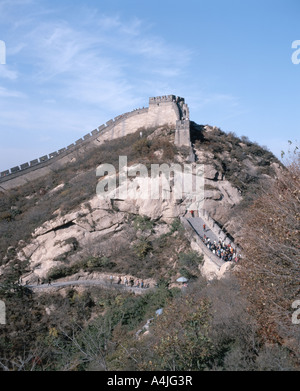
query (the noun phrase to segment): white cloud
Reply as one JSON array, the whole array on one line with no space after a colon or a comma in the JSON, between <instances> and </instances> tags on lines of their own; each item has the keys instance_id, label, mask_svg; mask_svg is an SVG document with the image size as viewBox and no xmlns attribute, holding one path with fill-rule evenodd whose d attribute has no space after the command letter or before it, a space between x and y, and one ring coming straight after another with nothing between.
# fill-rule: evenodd
<instances>
[{"instance_id":1,"label":"white cloud","mask_svg":"<svg viewBox=\"0 0 300 391\"><path fill-rule=\"evenodd\" d=\"M24 49L27 47L27 44L23 42L19 43L18 43L14 46L13 47L9 46L7 52L8 57L11 56L17 55L18 54Z\"/></svg>"},{"instance_id":2,"label":"white cloud","mask_svg":"<svg viewBox=\"0 0 300 391\"><path fill-rule=\"evenodd\" d=\"M27 96L22 92L14 90L8 90L7 88L3 87L0 86L0 98L23 98Z\"/></svg>"},{"instance_id":3,"label":"white cloud","mask_svg":"<svg viewBox=\"0 0 300 391\"><path fill-rule=\"evenodd\" d=\"M148 78L152 80L156 77L159 83L164 83L166 79L179 79L190 59L190 53L183 48L170 46L157 36L145 37L141 21L135 18L131 21L124 22L118 17L100 16L95 12L88 15L89 23L96 25L92 31L83 29L81 24L85 25L86 20L76 27L65 21L41 23L37 22L35 28L27 32L26 41L31 43L27 48L27 54L35 68L34 79L40 85L55 83L55 99L64 98L80 101L85 104L106 105L108 110L112 110L117 114L129 108L138 106L138 97L143 88L152 90L151 84L143 82ZM143 96L149 93L144 91Z\"/></svg>"},{"instance_id":4,"label":"white cloud","mask_svg":"<svg viewBox=\"0 0 300 391\"><path fill-rule=\"evenodd\" d=\"M7 20L12 22L12 32L8 52L13 61L13 65L0 69L0 75L4 82L0 89L0 131L14 135L5 141L8 147L17 143L16 147L30 148L26 160L36 158L31 155L33 149L43 154L62 147L82 136L113 117L140 106L141 99L146 99L150 96L176 93L176 87L190 60L191 53L183 47L170 44L161 38L152 34L148 26L139 19L124 20L117 15L112 16L102 15L90 8L82 7L83 14L76 20L52 17L53 9L43 9L36 2L36 7L25 14L24 18L15 20L13 9L7 6ZM0 157L1 167L8 158L6 153ZM9 158L17 164L21 163L17 155Z\"/></svg>"},{"instance_id":5,"label":"white cloud","mask_svg":"<svg viewBox=\"0 0 300 391\"><path fill-rule=\"evenodd\" d=\"M16 80L17 79L19 75L17 71L13 70L11 70L9 66L6 64L4 65L0 65L0 78L12 80Z\"/></svg>"}]
</instances>

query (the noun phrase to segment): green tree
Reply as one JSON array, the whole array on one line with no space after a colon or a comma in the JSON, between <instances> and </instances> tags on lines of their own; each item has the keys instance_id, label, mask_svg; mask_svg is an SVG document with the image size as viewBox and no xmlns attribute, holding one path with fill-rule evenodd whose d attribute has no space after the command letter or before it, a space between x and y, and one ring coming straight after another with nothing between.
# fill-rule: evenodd
<instances>
[{"instance_id":1,"label":"green tree","mask_svg":"<svg viewBox=\"0 0 300 391\"><path fill-rule=\"evenodd\" d=\"M144 238L140 238L137 243L135 243L134 247L134 251L138 258L142 259L145 258L148 253L152 250L152 246L151 242Z\"/></svg>"}]
</instances>

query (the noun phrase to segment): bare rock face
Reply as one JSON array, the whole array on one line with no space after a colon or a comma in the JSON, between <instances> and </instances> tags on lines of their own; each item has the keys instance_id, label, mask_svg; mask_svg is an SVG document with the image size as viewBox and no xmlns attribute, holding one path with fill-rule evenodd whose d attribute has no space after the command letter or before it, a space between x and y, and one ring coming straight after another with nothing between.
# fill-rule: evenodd
<instances>
[{"instance_id":1,"label":"bare rock face","mask_svg":"<svg viewBox=\"0 0 300 391\"><path fill-rule=\"evenodd\" d=\"M124 219L124 213L120 212L115 212L108 209L106 204L97 204L97 196L89 202L79 206L78 210L63 216L59 216L52 220L46 222L33 233L32 241L19 252L18 256L20 260L30 259L30 267L33 272L29 277L33 282L38 277L45 277L47 273L52 267L64 264L63 259L74 252L74 246L81 248L88 248L90 244L102 239L100 238L112 232L118 232Z\"/></svg>"},{"instance_id":2,"label":"bare rock face","mask_svg":"<svg viewBox=\"0 0 300 391\"><path fill-rule=\"evenodd\" d=\"M126 239L126 233L123 229L128 214L137 214L146 216L152 219L160 219L167 221L184 213L184 207L179 205L171 199L163 200L155 200L138 198L113 201L102 199L95 195L90 201L82 204L74 211L65 215L59 215L53 219L46 222L34 231L31 242L23 247L17 255L20 260L30 259L30 268L33 272L26 276L26 280L33 283L37 281L37 278L45 278L50 269L56 266L64 265L66 260L71 262L74 257L74 246L85 251L91 251L94 243L103 244L104 247L111 246L115 248ZM102 239L109 234L113 234L113 243L109 243L107 239ZM77 257L81 253L77 251ZM100 255L95 253L94 256Z\"/></svg>"},{"instance_id":3,"label":"bare rock face","mask_svg":"<svg viewBox=\"0 0 300 391\"><path fill-rule=\"evenodd\" d=\"M237 267L235 263L233 262L227 262L223 264L220 269L217 278L220 279L226 277L232 269Z\"/></svg>"},{"instance_id":4,"label":"bare rock face","mask_svg":"<svg viewBox=\"0 0 300 391\"><path fill-rule=\"evenodd\" d=\"M222 224L228 222L228 215L230 215L230 209L238 204L242 199L242 197L238 190L234 187L232 185L227 179L211 165L205 165L205 188L203 208L210 213L211 217Z\"/></svg>"},{"instance_id":5,"label":"bare rock face","mask_svg":"<svg viewBox=\"0 0 300 391\"><path fill-rule=\"evenodd\" d=\"M219 177L219 172L211 165L205 165L204 175L205 179L211 180L213 181L217 181Z\"/></svg>"},{"instance_id":6,"label":"bare rock face","mask_svg":"<svg viewBox=\"0 0 300 391\"><path fill-rule=\"evenodd\" d=\"M120 188L109 190L105 197L99 192L87 202L83 203L70 213L63 215L58 210L58 215L35 230L30 243L24 246L17 256L21 259L30 259L30 267L33 273L28 277L33 281L39 277L45 277L50 269L56 266L63 265L66 260L71 261L74 257L74 246L83 249L91 248L93 243L102 243L105 236L109 234L113 235L115 242L126 240L126 232L122 229L129 214L146 216L154 220L160 220L170 223L176 217L183 216L187 210L197 210L198 206L194 206L187 193L183 193L181 200L174 199L174 183L170 182L162 182L159 199L151 199L149 189L154 188L156 178L151 176L131 175L126 181L126 193L122 192L125 185L121 183ZM211 162L214 155L207 151L200 150L195 152L198 160L196 164L204 164L204 198L201 207L210 213L211 218L222 223L231 224L227 219L231 208L238 204L242 198L238 191L215 167ZM208 279L218 277L222 272L207 258L204 263L202 272ZM135 173L139 171L139 165L129 167L131 171Z\"/></svg>"},{"instance_id":7,"label":"bare rock face","mask_svg":"<svg viewBox=\"0 0 300 391\"><path fill-rule=\"evenodd\" d=\"M148 174L144 176L138 176L127 179L126 185L122 185L117 189L113 189L105 195L108 199L115 198L113 202L114 208L119 211L147 216L152 219L161 219L166 222L171 222L173 218L184 214L191 203L189 199L189 194L182 192L182 199L178 200L174 195L174 183L164 174L161 175L161 182L158 176ZM130 170L134 173L140 170L140 165L130 166ZM157 195L153 197L153 191ZM187 174L181 173L182 177ZM111 180L115 177L111 175ZM99 199L104 195L100 195ZM109 181L110 179L105 179Z\"/></svg>"},{"instance_id":8,"label":"bare rock face","mask_svg":"<svg viewBox=\"0 0 300 391\"><path fill-rule=\"evenodd\" d=\"M204 259L204 263L200 269L202 275L209 281L213 280L214 279L219 279L226 278L231 270L236 266L233 262L228 262L224 263L220 268L207 257L205 255Z\"/></svg>"},{"instance_id":9,"label":"bare rock face","mask_svg":"<svg viewBox=\"0 0 300 391\"><path fill-rule=\"evenodd\" d=\"M101 247L102 243L104 247L110 245L107 239L102 239L109 234L113 235L113 242L111 246L115 248L126 239L126 232L123 228L129 214L143 215L155 220L160 219L166 222L171 222L173 218L184 214L186 206L173 200L171 186L164 186L164 199L143 199L142 195L133 197L142 187L141 178L136 178L129 182L128 198L113 200L100 198L96 195L88 202L83 203L75 210L65 215L58 214L55 218L46 222L33 232L31 242L23 247L18 254L20 260L29 259L32 273L26 277L28 282L35 282L38 277L45 278L50 269L56 266L61 266L79 256L81 248L90 251L96 241ZM75 245L79 250L74 254ZM150 177L147 183L151 185Z\"/></svg>"},{"instance_id":10,"label":"bare rock face","mask_svg":"<svg viewBox=\"0 0 300 391\"><path fill-rule=\"evenodd\" d=\"M219 205L230 207L239 203L242 199L242 197L237 189L233 186L231 184L222 173L218 171L212 163L214 156L211 152L202 150L200 149L196 149L197 163L200 164L204 164L205 192L205 199L210 200L220 201L215 206L217 210L221 206ZM214 205L210 202L207 204L210 206ZM219 211L219 216L223 213ZM203 207L208 210L210 210L204 207Z\"/></svg>"},{"instance_id":11,"label":"bare rock face","mask_svg":"<svg viewBox=\"0 0 300 391\"><path fill-rule=\"evenodd\" d=\"M45 277L50 269L56 266L63 265L66 259L72 260L74 245L82 249L90 248L92 243L102 243L103 237L108 234L114 234L115 242L124 240L123 226L128 214L143 215L155 220L161 219L166 222L171 222L175 217L183 216L190 206L190 201L187 195L183 193L183 199L179 201L173 199L174 188L169 184L163 185L160 199L153 199L144 196L145 190L154 185L154 178L149 177L144 178L138 176L129 180L127 184L128 188L127 197L116 198L112 193L107 194L107 198L96 195L87 202L83 203L75 210L65 215L58 214L55 218L46 222L32 233L32 241L21 249L18 255L20 259L30 259L30 267L33 272L29 278L33 281L40 277ZM209 210L215 219L222 220L227 213L231 206L239 202L241 197L228 181L222 179L220 174L213 166L207 165L204 172L206 190L204 194L204 209ZM214 266L207 261L203 270L204 274L208 276L212 274L218 275L218 271L214 270ZM110 198L115 198L112 202Z\"/></svg>"}]
</instances>

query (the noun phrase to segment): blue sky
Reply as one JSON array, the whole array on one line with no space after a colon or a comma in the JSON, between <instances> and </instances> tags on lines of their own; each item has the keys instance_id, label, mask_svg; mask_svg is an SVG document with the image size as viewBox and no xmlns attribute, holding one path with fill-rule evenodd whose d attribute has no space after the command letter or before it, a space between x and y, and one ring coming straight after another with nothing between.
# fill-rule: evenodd
<instances>
[{"instance_id":1,"label":"blue sky","mask_svg":"<svg viewBox=\"0 0 300 391\"><path fill-rule=\"evenodd\" d=\"M148 98L152 96L172 94L184 97L190 108L191 119L198 123L217 126L227 132L231 131L267 147L279 157L281 149L287 149L287 141L299 139L300 66L292 63L292 42L300 39L300 0L209 0L172 0L100 0L73 1L65 0L0 0L0 39L6 43L6 64L0 66L0 171L23 163L66 146L115 116L139 107L148 106Z\"/></svg>"}]
</instances>

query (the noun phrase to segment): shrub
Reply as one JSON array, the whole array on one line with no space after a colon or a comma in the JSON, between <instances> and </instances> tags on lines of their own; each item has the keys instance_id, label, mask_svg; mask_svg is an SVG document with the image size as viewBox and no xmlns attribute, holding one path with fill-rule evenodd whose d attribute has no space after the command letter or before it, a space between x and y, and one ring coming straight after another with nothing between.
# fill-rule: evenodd
<instances>
[{"instance_id":1,"label":"shrub","mask_svg":"<svg viewBox=\"0 0 300 391\"><path fill-rule=\"evenodd\" d=\"M163 154L162 159L165 160L170 160L174 159L176 149L173 143L172 143L166 138L159 138L154 140L151 146L151 152L155 152L157 150L163 150Z\"/></svg>"},{"instance_id":2,"label":"shrub","mask_svg":"<svg viewBox=\"0 0 300 391\"><path fill-rule=\"evenodd\" d=\"M85 264L85 265L88 269L92 269L96 268L101 267L101 259L99 258L93 257L91 257L87 259L84 264Z\"/></svg>"},{"instance_id":3,"label":"shrub","mask_svg":"<svg viewBox=\"0 0 300 391\"><path fill-rule=\"evenodd\" d=\"M179 218L175 218L172 222L171 224L170 231L171 234L177 231L183 231L184 229L181 223Z\"/></svg>"},{"instance_id":4,"label":"shrub","mask_svg":"<svg viewBox=\"0 0 300 391\"><path fill-rule=\"evenodd\" d=\"M0 221L4 220L9 222L10 221L12 220L12 215L11 213L6 211L7 212L4 212L0 213Z\"/></svg>"},{"instance_id":5,"label":"shrub","mask_svg":"<svg viewBox=\"0 0 300 391\"><path fill-rule=\"evenodd\" d=\"M203 255L199 255L196 251L191 251L187 253L181 253L179 256L179 265L185 267L192 268L190 269L195 269L200 265L203 263Z\"/></svg>"},{"instance_id":6,"label":"shrub","mask_svg":"<svg viewBox=\"0 0 300 391\"><path fill-rule=\"evenodd\" d=\"M139 215L135 217L134 222L134 227L136 230L140 230L139 229L143 232L145 231L149 231L153 232L154 223L150 218L146 216L141 216Z\"/></svg>"},{"instance_id":7,"label":"shrub","mask_svg":"<svg viewBox=\"0 0 300 391\"><path fill-rule=\"evenodd\" d=\"M141 139L135 142L132 147L134 151L138 153L141 156L149 155L147 154L149 153L151 144L150 141L145 138L141 138Z\"/></svg>"},{"instance_id":8,"label":"shrub","mask_svg":"<svg viewBox=\"0 0 300 391\"><path fill-rule=\"evenodd\" d=\"M134 246L134 251L137 256L142 259L146 257L146 256L152 249L152 244L147 240L143 238L142 237Z\"/></svg>"},{"instance_id":9,"label":"shrub","mask_svg":"<svg viewBox=\"0 0 300 391\"><path fill-rule=\"evenodd\" d=\"M299 226L300 206L299 202L300 184L300 161L299 154L291 164L279 173L277 178L267 187L261 188L252 204L244 211L240 217L244 223L241 232L241 245L243 249L243 260L242 267L238 274L242 281L251 302L251 309L258 317L260 325L266 337L271 341L280 342L288 339L292 340L296 332L290 319L290 308L296 294L299 290L300 278L299 274L300 262L300 247ZM300 349L295 343L292 347L296 355L300 356ZM256 289L252 290L255 283Z\"/></svg>"},{"instance_id":10,"label":"shrub","mask_svg":"<svg viewBox=\"0 0 300 391\"><path fill-rule=\"evenodd\" d=\"M52 279L54 280L68 276L68 268L65 266L56 266L52 268L51 268L47 274L47 279L51 278Z\"/></svg>"},{"instance_id":11,"label":"shrub","mask_svg":"<svg viewBox=\"0 0 300 391\"><path fill-rule=\"evenodd\" d=\"M190 272L190 271L183 267L181 268L180 268L179 272L181 275L182 276L188 279L188 280L192 280L198 277L196 276Z\"/></svg>"}]
</instances>

